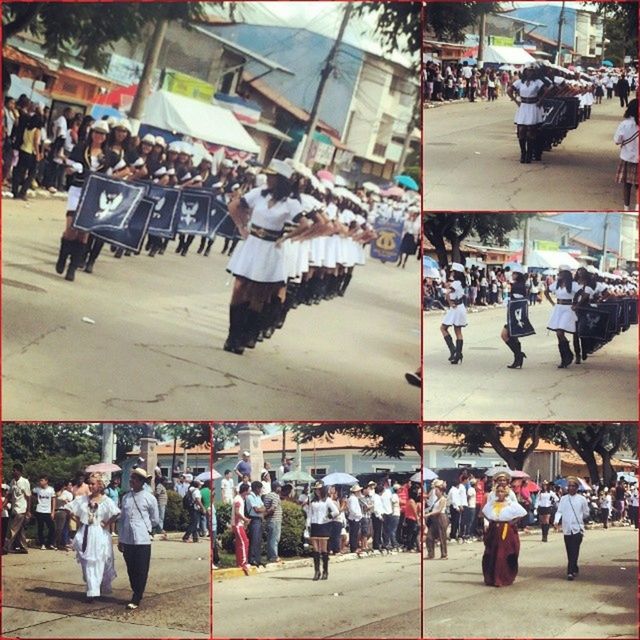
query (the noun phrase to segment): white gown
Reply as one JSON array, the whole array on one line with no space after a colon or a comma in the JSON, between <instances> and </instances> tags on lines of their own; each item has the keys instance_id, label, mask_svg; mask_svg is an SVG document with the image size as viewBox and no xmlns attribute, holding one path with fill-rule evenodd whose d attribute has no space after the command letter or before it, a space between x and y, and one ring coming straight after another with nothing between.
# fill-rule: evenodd
<instances>
[{"instance_id":1,"label":"white gown","mask_svg":"<svg viewBox=\"0 0 640 640\"><path fill-rule=\"evenodd\" d=\"M87 587L87 597L96 597L111 593L111 584L116 575L112 538L108 529L104 528L100 525L121 512L112 500L106 497L99 505L90 525L89 496L79 496L64 507L80 520L81 525L73 540L72 547L76 553L76 558L82 567L83 577ZM86 548L82 550L86 535Z\"/></svg>"}]
</instances>

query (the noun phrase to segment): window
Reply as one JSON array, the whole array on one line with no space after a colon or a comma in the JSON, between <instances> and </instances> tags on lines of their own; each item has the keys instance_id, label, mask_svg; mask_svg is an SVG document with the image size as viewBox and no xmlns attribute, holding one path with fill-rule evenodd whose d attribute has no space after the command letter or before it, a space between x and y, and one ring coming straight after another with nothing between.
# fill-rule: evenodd
<instances>
[{"instance_id":1,"label":"window","mask_svg":"<svg viewBox=\"0 0 640 640\"><path fill-rule=\"evenodd\" d=\"M390 467L375 467L374 470L375 473L390 473L394 470Z\"/></svg>"},{"instance_id":2,"label":"window","mask_svg":"<svg viewBox=\"0 0 640 640\"><path fill-rule=\"evenodd\" d=\"M456 468L461 469L468 469L473 468L473 463L459 462L456 464Z\"/></svg>"},{"instance_id":3,"label":"window","mask_svg":"<svg viewBox=\"0 0 640 640\"><path fill-rule=\"evenodd\" d=\"M314 476L324 476L328 474L327 468L323 468L311 468L310 470L310 474Z\"/></svg>"}]
</instances>

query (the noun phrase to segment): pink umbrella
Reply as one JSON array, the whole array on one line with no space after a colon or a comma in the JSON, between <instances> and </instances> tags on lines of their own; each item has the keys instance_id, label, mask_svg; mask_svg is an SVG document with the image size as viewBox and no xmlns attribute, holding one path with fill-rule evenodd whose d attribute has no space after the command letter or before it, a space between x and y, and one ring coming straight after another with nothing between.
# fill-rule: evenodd
<instances>
[{"instance_id":1,"label":"pink umbrella","mask_svg":"<svg viewBox=\"0 0 640 640\"><path fill-rule=\"evenodd\" d=\"M381 192L381 196L382 195L386 197L402 197L405 193L403 189L399 187L395 186Z\"/></svg>"},{"instance_id":2,"label":"pink umbrella","mask_svg":"<svg viewBox=\"0 0 640 640\"><path fill-rule=\"evenodd\" d=\"M121 471L121 469L118 465L111 463L96 463L98 464L91 465L86 468L85 471L90 473L94 472L99 473L108 473L112 472Z\"/></svg>"},{"instance_id":3,"label":"pink umbrella","mask_svg":"<svg viewBox=\"0 0 640 640\"><path fill-rule=\"evenodd\" d=\"M330 171L326 170L321 170L317 172L317 177L321 180L326 180L332 183L333 184L335 184L335 177Z\"/></svg>"},{"instance_id":4,"label":"pink umbrella","mask_svg":"<svg viewBox=\"0 0 640 640\"><path fill-rule=\"evenodd\" d=\"M515 470L511 472L511 477L515 479L521 478L525 478L529 479L530 477L528 474L523 471L519 470Z\"/></svg>"}]
</instances>

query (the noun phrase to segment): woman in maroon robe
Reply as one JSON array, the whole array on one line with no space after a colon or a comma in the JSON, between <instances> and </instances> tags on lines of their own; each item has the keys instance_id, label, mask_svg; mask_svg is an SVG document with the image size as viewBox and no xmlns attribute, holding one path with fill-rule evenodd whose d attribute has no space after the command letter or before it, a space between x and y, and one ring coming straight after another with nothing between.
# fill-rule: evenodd
<instances>
[{"instance_id":1,"label":"woman in maroon robe","mask_svg":"<svg viewBox=\"0 0 640 640\"><path fill-rule=\"evenodd\" d=\"M483 510L483 514L489 521L489 525L485 532L484 538L485 550L482 560L482 567L485 585L498 587L511 585L515 581L518 571L518 559L520 547L520 542L516 522L527 513L519 504L507 500L508 493L506 487L498 486L496 490L496 497L495 501L487 503Z\"/></svg>"}]
</instances>

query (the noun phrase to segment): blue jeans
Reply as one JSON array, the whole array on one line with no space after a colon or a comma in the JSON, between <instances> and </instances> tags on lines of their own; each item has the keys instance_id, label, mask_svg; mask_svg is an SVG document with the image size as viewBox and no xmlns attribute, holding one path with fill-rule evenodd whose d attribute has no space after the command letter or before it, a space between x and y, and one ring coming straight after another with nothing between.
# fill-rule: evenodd
<instances>
[{"instance_id":1,"label":"blue jeans","mask_svg":"<svg viewBox=\"0 0 640 640\"><path fill-rule=\"evenodd\" d=\"M396 534L398 530L400 516L389 515L390 520L389 525L389 532L392 549L400 546L398 542Z\"/></svg>"},{"instance_id":2,"label":"blue jeans","mask_svg":"<svg viewBox=\"0 0 640 640\"><path fill-rule=\"evenodd\" d=\"M201 513L200 516L199 529L199 533L201 537L205 537L208 533L208 514L204 513Z\"/></svg>"},{"instance_id":3,"label":"blue jeans","mask_svg":"<svg viewBox=\"0 0 640 640\"><path fill-rule=\"evenodd\" d=\"M200 520L200 511L197 509L190 509L189 513L190 517L188 527L183 537L183 540L188 540L191 535L194 542L198 542L198 528Z\"/></svg>"},{"instance_id":4,"label":"blue jeans","mask_svg":"<svg viewBox=\"0 0 640 640\"><path fill-rule=\"evenodd\" d=\"M164 523L166 508L166 504L158 504L159 518L159 525L155 526L153 532L161 533L164 529Z\"/></svg>"},{"instance_id":5,"label":"blue jeans","mask_svg":"<svg viewBox=\"0 0 640 640\"><path fill-rule=\"evenodd\" d=\"M282 521L265 520L264 522L267 541L267 560L271 562L276 560L279 556L278 552L278 548L281 532Z\"/></svg>"}]
</instances>

